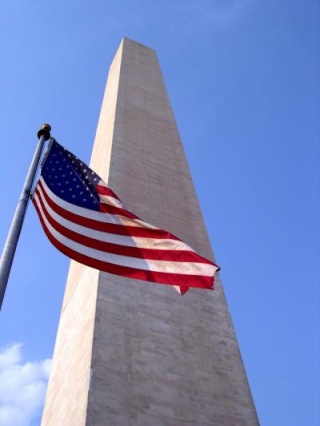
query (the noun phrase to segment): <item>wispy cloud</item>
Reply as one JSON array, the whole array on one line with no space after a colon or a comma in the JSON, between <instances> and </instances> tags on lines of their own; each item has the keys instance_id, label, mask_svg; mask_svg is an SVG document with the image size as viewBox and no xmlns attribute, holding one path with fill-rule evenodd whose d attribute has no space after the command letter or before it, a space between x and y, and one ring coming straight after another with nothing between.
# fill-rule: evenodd
<instances>
[{"instance_id":1,"label":"wispy cloud","mask_svg":"<svg viewBox=\"0 0 320 426\"><path fill-rule=\"evenodd\" d=\"M31 362L24 362L22 358L22 344L14 344L0 350L0 426L31 426L37 424L39 420L43 404L50 369L51 361L47 359L46 360Z\"/></svg>"}]
</instances>

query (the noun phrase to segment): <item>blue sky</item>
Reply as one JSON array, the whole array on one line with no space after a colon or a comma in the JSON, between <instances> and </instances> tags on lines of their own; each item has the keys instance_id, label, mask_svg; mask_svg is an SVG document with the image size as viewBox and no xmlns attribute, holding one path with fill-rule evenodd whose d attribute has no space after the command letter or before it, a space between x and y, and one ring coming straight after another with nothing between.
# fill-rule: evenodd
<instances>
[{"instance_id":1,"label":"blue sky","mask_svg":"<svg viewBox=\"0 0 320 426\"><path fill-rule=\"evenodd\" d=\"M54 138L85 161L89 160L109 66L123 35L157 50L157 52L217 261L221 267L223 284L261 424L268 426L315 426L320 424L320 292L319 288L320 218L320 123L320 5L318 1L278 0L174 0L72 1L20 2L12 0L0 3L0 49L1 53L0 108L1 113L0 138L2 197L0 243L2 248L36 143L36 132L43 121L52 124ZM21 237L0 318L0 416L3 426L29 426L38 424L64 289L68 260L48 243L31 204Z\"/></svg>"}]
</instances>

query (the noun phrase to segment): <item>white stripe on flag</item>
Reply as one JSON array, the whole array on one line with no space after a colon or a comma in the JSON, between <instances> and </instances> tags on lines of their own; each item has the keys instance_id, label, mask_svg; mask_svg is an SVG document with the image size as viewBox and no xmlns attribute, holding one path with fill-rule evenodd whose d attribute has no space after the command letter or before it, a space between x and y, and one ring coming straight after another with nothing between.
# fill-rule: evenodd
<instances>
[{"instance_id":1,"label":"white stripe on flag","mask_svg":"<svg viewBox=\"0 0 320 426\"><path fill-rule=\"evenodd\" d=\"M90 248L74 241L64 236L51 226L46 217L39 202L37 195L35 195L34 200L39 210L47 228L53 237L66 247L91 258L121 266L124 266L136 269L158 272L163 272L173 274L205 276L212 276L217 269L215 265L200 263L166 261L164 261L141 259L113 254Z\"/></svg>"},{"instance_id":2,"label":"white stripe on flag","mask_svg":"<svg viewBox=\"0 0 320 426\"><path fill-rule=\"evenodd\" d=\"M49 205L45 199L41 187L38 187L37 192L39 192L40 197L39 197L48 213L54 220L66 228L79 234L101 241L128 247L136 247L148 249L148 248L158 250L172 250L177 251L184 250L188 250L192 251L186 244L179 240L167 239L158 239L119 235L96 230L77 224L74 222L64 218L54 211ZM72 206L73 213L81 215L77 211L77 206ZM59 198L58 199L60 207L62 207ZM39 194L35 194L34 197L37 198ZM89 212L86 218L90 218ZM69 204L64 201L63 205ZM67 210L70 211L71 207ZM82 211L83 208L79 207Z\"/></svg>"},{"instance_id":3,"label":"white stripe on flag","mask_svg":"<svg viewBox=\"0 0 320 426\"><path fill-rule=\"evenodd\" d=\"M140 222L134 219L130 219L120 215L116 215L108 213L91 210L83 207L77 206L62 199L54 194L47 185L42 176L39 179L46 193L52 201L56 204L60 206L65 210L71 213L77 214L85 218L90 219L104 223L116 224L128 226L141 227ZM153 227L150 229L159 229L154 227ZM38 190L40 187L38 184Z\"/></svg>"}]
</instances>

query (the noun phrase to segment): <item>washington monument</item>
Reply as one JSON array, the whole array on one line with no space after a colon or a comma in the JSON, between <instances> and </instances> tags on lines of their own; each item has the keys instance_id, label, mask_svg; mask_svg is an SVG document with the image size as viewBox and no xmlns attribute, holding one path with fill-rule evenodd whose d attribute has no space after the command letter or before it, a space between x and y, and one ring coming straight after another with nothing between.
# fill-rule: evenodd
<instances>
[{"instance_id":1,"label":"washington monument","mask_svg":"<svg viewBox=\"0 0 320 426\"><path fill-rule=\"evenodd\" d=\"M192 289L182 297L171 287L111 275L71 261L54 352L53 363L42 420L42 426L219 426L254 426L259 424L239 349L219 278L215 281L215 291ZM201 255L212 260L213 256L181 142L155 51L128 39L123 39L111 65L97 129L90 165L108 184L131 211L144 220L172 233L184 241Z\"/></svg>"}]
</instances>

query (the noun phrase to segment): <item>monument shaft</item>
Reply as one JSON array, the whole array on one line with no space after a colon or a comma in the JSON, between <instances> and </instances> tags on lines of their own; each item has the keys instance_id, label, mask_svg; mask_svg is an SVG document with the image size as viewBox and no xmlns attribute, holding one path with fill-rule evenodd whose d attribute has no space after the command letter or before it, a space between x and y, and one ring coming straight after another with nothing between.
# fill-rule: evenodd
<instances>
[{"instance_id":1,"label":"monument shaft","mask_svg":"<svg viewBox=\"0 0 320 426\"><path fill-rule=\"evenodd\" d=\"M94 270L75 262L71 262L54 354L53 364L42 421L42 426L119 426L242 425L259 425L235 335L219 279L215 291L191 290L182 298L172 287L127 279ZM110 186L124 203L128 209L146 221L175 234L202 255L212 259L212 252L155 52L137 43L124 38L111 65L90 165Z\"/></svg>"}]
</instances>

